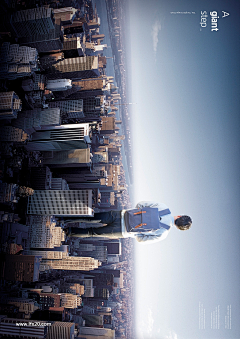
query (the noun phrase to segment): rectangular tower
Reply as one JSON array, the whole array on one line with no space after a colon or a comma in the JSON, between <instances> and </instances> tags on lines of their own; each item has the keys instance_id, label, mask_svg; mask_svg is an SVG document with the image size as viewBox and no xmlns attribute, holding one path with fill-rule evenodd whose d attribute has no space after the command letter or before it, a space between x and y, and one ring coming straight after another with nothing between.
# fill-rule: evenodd
<instances>
[{"instance_id":1,"label":"rectangular tower","mask_svg":"<svg viewBox=\"0 0 240 339\"><path fill-rule=\"evenodd\" d=\"M92 190L36 190L33 195L29 198L27 214L45 215L66 216L93 216L92 201Z\"/></svg>"}]
</instances>

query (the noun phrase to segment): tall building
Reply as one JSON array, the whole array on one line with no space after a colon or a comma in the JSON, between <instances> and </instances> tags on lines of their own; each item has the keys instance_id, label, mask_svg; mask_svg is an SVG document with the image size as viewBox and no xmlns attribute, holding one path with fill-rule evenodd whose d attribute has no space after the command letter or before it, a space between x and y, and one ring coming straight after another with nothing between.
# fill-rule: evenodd
<instances>
[{"instance_id":1,"label":"tall building","mask_svg":"<svg viewBox=\"0 0 240 339\"><path fill-rule=\"evenodd\" d=\"M57 101L49 102L49 107L56 107L60 108L62 115L66 116L66 118L82 118L84 117L83 108L83 100L81 99L77 100L69 100Z\"/></svg>"},{"instance_id":2,"label":"tall building","mask_svg":"<svg viewBox=\"0 0 240 339\"><path fill-rule=\"evenodd\" d=\"M102 338L107 339L107 338L111 339L115 339L115 330L110 329L106 328L102 328L90 327L83 326L85 327L80 327L80 333L78 337L78 339L87 339Z\"/></svg>"},{"instance_id":3,"label":"tall building","mask_svg":"<svg viewBox=\"0 0 240 339\"><path fill-rule=\"evenodd\" d=\"M47 151L68 150L82 148L86 148L88 147L85 140L89 135L89 124L83 124L62 125L53 127L45 127L45 130L38 131L32 134L31 139L26 146L27 150L32 151Z\"/></svg>"},{"instance_id":4,"label":"tall building","mask_svg":"<svg viewBox=\"0 0 240 339\"><path fill-rule=\"evenodd\" d=\"M0 69L0 79L5 79L12 80L16 79L20 77L31 76L32 72L38 70L38 53L36 49L37 48L33 48L24 46L20 46L17 44L11 44L8 42L4 42L1 47L0 52L0 58L1 62Z\"/></svg>"},{"instance_id":5,"label":"tall building","mask_svg":"<svg viewBox=\"0 0 240 339\"><path fill-rule=\"evenodd\" d=\"M17 203L17 194L19 187L17 184L10 184L1 182L0 185L0 203Z\"/></svg>"},{"instance_id":6,"label":"tall building","mask_svg":"<svg viewBox=\"0 0 240 339\"><path fill-rule=\"evenodd\" d=\"M72 88L72 81L69 79L56 79L54 80L48 80L47 82L46 89L53 91L65 91Z\"/></svg>"},{"instance_id":7,"label":"tall building","mask_svg":"<svg viewBox=\"0 0 240 339\"><path fill-rule=\"evenodd\" d=\"M1 316L0 321L0 338L10 338L15 339L19 338L30 339L46 339L47 331L49 326L32 326L32 320L28 320L15 318L10 318L3 316ZM16 323L20 324L17 327Z\"/></svg>"},{"instance_id":8,"label":"tall building","mask_svg":"<svg viewBox=\"0 0 240 339\"><path fill-rule=\"evenodd\" d=\"M24 251L24 254L29 255L39 256L43 259L59 259L65 258L67 257L67 253L65 252L54 250L55 251L39 250L28 250Z\"/></svg>"},{"instance_id":9,"label":"tall building","mask_svg":"<svg viewBox=\"0 0 240 339\"><path fill-rule=\"evenodd\" d=\"M65 77L69 79L80 78L86 78L95 77L99 76L98 61L98 57L94 56L86 56L84 57L80 57L65 59L60 61L52 66L49 72L46 74L49 79L54 79L65 78Z\"/></svg>"},{"instance_id":10,"label":"tall building","mask_svg":"<svg viewBox=\"0 0 240 339\"><path fill-rule=\"evenodd\" d=\"M78 167L82 165L86 166L91 164L91 157L90 148L85 148L87 149L75 149L67 151L61 151L43 152L43 165L47 165L51 168L52 167Z\"/></svg>"},{"instance_id":11,"label":"tall building","mask_svg":"<svg viewBox=\"0 0 240 339\"><path fill-rule=\"evenodd\" d=\"M84 286L77 283L67 283L65 282L60 288L62 293L63 292L70 293L74 295L83 295L84 293Z\"/></svg>"},{"instance_id":12,"label":"tall building","mask_svg":"<svg viewBox=\"0 0 240 339\"><path fill-rule=\"evenodd\" d=\"M65 240L65 234L61 227L56 227L56 223L51 216L53 214L49 213L46 215L32 215L28 217L27 224L29 227L29 234L30 248L34 249L35 248L52 248L56 247L61 246L61 242ZM35 192L41 192L40 190ZM39 214L38 212L33 214Z\"/></svg>"},{"instance_id":13,"label":"tall building","mask_svg":"<svg viewBox=\"0 0 240 339\"><path fill-rule=\"evenodd\" d=\"M2 279L16 281L20 281L31 282L38 281L39 277L40 257L29 255L20 255L2 254L0 262L0 275Z\"/></svg>"},{"instance_id":14,"label":"tall building","mask_svg":"<svg viewBox=\"0 0 240 339\"><path fill-rule=\"evenodd\" d=\"M82 56L84 55L84 46L85 45L81 44L80 37L74 37L68 38L64 37L63 48L65 58L70 58Z\"/></svg>"},{"instance_id":15,"label":"tall building","mask_svg":"<svg viewBox=\"0 0 240 339\"><path fill-rule=\"evenodd\" d=\"M84 295L82 296L87 297L93 298L94 296L94 290L93 283L93 279L78 279L79 283L83 284L84 286Z\"/></svg>"},{"instance_id":16,"label":"tall building","mask_svg":"<svg viewBox=\"0 0 240 339\"><path fill-rule=\"evenodd\" d=\"M60 19L62 23L70 21L72 22L72 21L76 15L76 13L78 10L72 7L63 7L65 8L61 8L53 9L54 16L55 20L59 20Z\"/></svg>"},{"instance_id":17,"label":"tall building","mask_svg":"<svg viewBox=\"0 0 240 339\"><path fill-rule=\"evenodd\" d=\"M29 320L14 318L8 318L3 315L0 319L0 338L10 338L15 339L19 338L30 339L74 339L74 335L75 323L69 322L65 322L55 321L57 322L49 321L45 322L44 320L39 322L44 324L41 326L33 326L33 320Z\"/></svg>"},{"instance_id":18,"label":"tall building","mask_svg":"<svg viewBox=\"0 0 240 339\"><path fill-rule=\"evenodd\" d=\"M55 269L66 270L77 270L88 271L93 270L99 267L101 264L99 261L93 258L89 257L73 257L69 256L69 257L59 260L56 260L44 259L41 261L40 270L41 271L52 269L57 270Z\"/></svg>"},{"instance_id":19,"label":"tall building","mask_svg":"<svg viewBox=\"0 0 240 339\"><path fill-rule=\"evenodd\" d=\"M41 7L31 9L23 10L15 12L11 17L11 25L14 30L16 37L26 37L34 35L41 35L49 33L50 31L54 29L54 20L52 10L51 8Z\"/></svg>"},{"instance_id":20,"label":"tall building","mask_svg":"<svg viewBox=\"0 0 240 339\"><path fill-rule=\"evenodd\" d=\"M29 214L45 215L68 216L93 216L92 201L92 190L65 190L61 191L57 190L36 190L33 195L29 198L27 212Z\"/></svg>"},{"instance_id":21,"label":"tall building","mask_svg":"<svg viewBox=\"0 0 240 339\"><path fill-rule=\"evenodd\" d=\"M75 323L69 322L61 322L57 321L53 323L51 327L48 328L48 331L46 339L74 339L75 336L74 335Z\"/></svg>"},{"instance_id":22,"label":"tall building","mask_svg":"<svg viewBox=\"0 0 240 339\"><path fill-rule=\"evenodd\" d=\"M33 167L31 168L30 181L30 187L34 189L35 190L46 190L51 189L52 173L49 168L50 167L45 166L43 167Z\"/></svg>"},{"instance_id":23,"label":"tall building","mask_svg":"<svg viewBox=\"0 0 240 339\"><path fill-rule=\"evenodd\" d=\"M73 294L69 293L61 293L61 306L62 306L66 308L75 309L81 306L82 300L82 298L78 295Z\"/></svg>"},{"instance_id":24,"label":"tall building","mask_svg":"<svg viewBox=\"0 0 240 339\"><path fill-rule=\"evenodd\" d=\"M60 108L56 108L42 109L37 108L33 110L23 111L19 114L17 119L13 121L13 126L14 126L23 130L27 133L30 134L43 128L47 126L53 126L60 125L61 120L60 115Z\"/></svg>"},{"instance_id":25,"label":"tall building","mask_svg":"<svg viewBox=\"0 0 240 339\"><path fill-rule=\"evenodd\" d=\"M52 178L51 183L51 188L49 189L54 190L69 190L69 187L66 180L61 178Z\"/></svg>"},{"instance_id":26,"label":"tall building","mask_svg":"<svg viewBox=\"0 0 240 339\"><path fill-rule=\"evenodd\" d=\"M10 119L17 118L17 115L20 110L21 112L22 105L21 101L17 95L14 91L10 91L12 92L1 92L0 95L0 119Z\"/></svg>"},{"instance_id":27,"label":"tall building","mask_svg":"<svg viewBox=\"0 0 240 339\"><path fill-rule=\"evenodd\" d=\"M0 141L17 142L23 142L27 140L28 139L28 135L22 129L13 127L14 126L1 126L0 129Z\"/></svg>"},{"instance_id":28,"label":"tall building","mask_svg":"<svg viewBox=\"0 0 240 339\"><path fill-rule=\"evenodd\" d=\"M29 319L31 314L36 310L38 309L38 307L35 302L31 299L25 298L20 298L8 297L7 299L7 303L10 304L17 306L19 308L19 312L25 313L24 314L25 319Z\"/></svg>"},{"instance_id":29,"label":"tall building","mask_svg":"<svg viewBox=\"0 0 240 339\"><path fill-rule=\"evenodd\" d=\"M107 251L107 247L105 246L100 245L98 246L93 246L91 250L86 250L82 249L82 245L83 245L84 248L86 244L81 244L79 246L79 250L78 252L81 256L92 257L102 262L107 262L107 255L108 255Z\"/></svg>"}]
</instances>

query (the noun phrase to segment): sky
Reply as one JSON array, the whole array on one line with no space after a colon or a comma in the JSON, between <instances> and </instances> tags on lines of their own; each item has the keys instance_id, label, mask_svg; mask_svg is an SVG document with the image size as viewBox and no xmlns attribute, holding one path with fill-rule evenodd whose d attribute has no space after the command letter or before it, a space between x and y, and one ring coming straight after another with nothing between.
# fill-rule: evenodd
<instances>
[{"instance_id":1,"label":"sky","mask_svg":"<svg viewBox=\"0 0 240 339\"><path fill-rule=\"evenodd\" d=\"M240 326L238 321L240 313L240 243L239 236L240 160L239 156L240 106L240 77L239 58L240 54L239 25L240 4L235 1L192 1L130 0L129 5L130 29L129 35L131 49L129 55L131 74L131 101L138 103L131 106L131 117L133 141L134 195L134 204L142 200L147 200L163 202L169 207L173 215L188 214L193 218L192 229L183 232L173 228L165 241L148 245L136 244L135 255L135 265L136 327L137 339L187 339L240 338Z\"/></svg>"}]
</instances>

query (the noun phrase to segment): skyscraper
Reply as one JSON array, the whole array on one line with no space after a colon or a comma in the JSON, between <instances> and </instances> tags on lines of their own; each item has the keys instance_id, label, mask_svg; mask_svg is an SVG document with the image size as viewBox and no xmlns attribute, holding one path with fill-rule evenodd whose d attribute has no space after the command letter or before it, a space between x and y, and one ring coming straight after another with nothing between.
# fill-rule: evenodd
<instances>
[{"instance_id":1,"label":"skyscraper","mask_svg":"<svg viewBox=\"0 0 240 339\"><path fill-rule=\"evenodd\" d=\"M60 109L58 108L52 108L41 110L43 109L37 108L33 110L23 111L19 114L17 119L13 122L13 126L20 128L29 134L31 134L36 131L44 129L47 126L55 126L60 125L61 120L60 117Z\"/></svg>"},{"instance_id":2,"label":"skyscraper","mask_svg":"<svg viewBox=\"0 0 240 339\"><path fill-rule=\"evenodd\" d=\"M30 151L47 151L68 150L82 148L86 148L88 147L83 138L89 135L89 124L84 124L60 125L62 126L47 127L43 130L33 133L30 142L25 147Z\"/></svg>"},{"instance_id":3,"label":"skyscraper","mask_svg":"<svg viewBox=\"0 0 240 339\"><path fill-rule=\"evenodd\" d=\"M14 91L10 91L12 92L1 92L0 95L0 119L10 119L17 118L17 115L20 110L21 112L22 105L21 101L17 95Z\"/></svg>"},{"instance_id":4,"label":"skyscraper","mask_svg":"<svg viewBox=\"0 0 240 339\"><path fill-rule=\"evenodd\" d=\"M67 79L82 78L86 78L95 77L99 76L98 61L98 57L96 56L87 56L83 57L79 57L66 59L60 61L52 66L50 70L47 74L47 77L50 79L69 78Z\"/></svg>"},{"instance_id":5,"label":"skyscraper","mask_svg":"<svg viewBox=\"0 0 240 339\"><path fill-rule=\"evenodd\" d=\"M50 212L48 215L32 215L28 217L27 223L29 227L30 248L52 248L56 247L61 246L61 242L65 240L65 234L61 227L56 227L56 223L52 217ZM40 191L35 191L38 192Z\"/></svg>"},{"instance_id":6,"label":"skyscraper","mask_svg":"<svg viewBox=\"0 0 240 339\"><path fill-rule=\"evenodd\" d=\"M39 273L40 257L31 255L20 255L2 254L0 262L1 262L0 271L1 278L6 280L19 281L31 282L38 281Z\"/></svg>"},{"instance_id":7,"label":"skyscraper","mask_svg":"<svg viewBox=\"0 0 240 339\"><path fill-rule=\"evenodd\" d=\"M49 102L49 107L56 107L60 108L62 115L66 116L68 118L80 118L84 117L83 108L83 100L81 99L77 100L69 100L57 101Z\"/></svg>"},{"instance_id":8,"label":"skyscraper","mask_svg":"<svg viewBox=\"0 0 240 339\"><path fill-rule=\"evenodd\" d=\"M4 42L1 47L0 52L0 58L1 62L0 69L0 79L4 79L13 80L25 76L31 76L32 72L38 70L37 58L38 60L38 53L36 49L37 48L33 48L24 46L20 46L17 44L11 44L8 42Z\"/></svg>"},{"instance_id":9,"label":"skyscraper","mask_svg":"<svg viewBox=\"0 0 240 339\"><path fill-rule=\"evenodd\" d=\"M24 10L15 12L11 17L11 25L17 37L25 37L35 35L40 35L49 33L50 31L54 29L54 20L52 10L51 8L41 7L36 8Z\"/></svg>"},{"instance_id":10,"label":"skyscraper","mask_svg":"<svg viewBox=\"0 0 240 339\"><path fill-rule=\"evenodd\" d=\"M72 270L80 270L85 271L94 270L94 269L99 267L101 264L98 260L90 257L73 257L69 256L60 260L42 259L40 267L40 271L43 271L51 269Z\"/></svg>"},{"instance_id":11,"label":"skyscraper","mask_svg":"<svg viewBox=\"0 0 240 339\"><path fill-rule=\"evenodd\" d=\"M33 195L29 197L27 213L29 214L44 215L69 216L93 216L92 201L92 190L36 190Z\"/></svg>"},{"instance_id":12,"label":"skyscraper","mask_svg":"<svg viewBox=\"0 0 240 339\"><path fill-rule=\"evenodd\" d=\"M50 168L55 167L79 167L84 166L84 167L90 164L91 162L91 157L90 148L85 148L87 149L74 149L67 151L65 151L43 152L43 163L44 165L48 165Z\"/></svg>"}]
</instances>

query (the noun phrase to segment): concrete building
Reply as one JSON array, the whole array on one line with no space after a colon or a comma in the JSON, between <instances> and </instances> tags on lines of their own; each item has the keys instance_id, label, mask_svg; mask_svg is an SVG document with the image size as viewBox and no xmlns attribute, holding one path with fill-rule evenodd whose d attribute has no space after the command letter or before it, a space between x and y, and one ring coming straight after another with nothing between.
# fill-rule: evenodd
<instances>
[{"instance_id":1,"label":"concrete building","mask_svg":"<svg viewBox=\"0 0 240 339\"><path fill-rule=\"evenodd\" d=\"M61 20L61 23L64 24L64 22L68 22L73 20L76 15L76 13L78 10L72 7L65 7L63 8L59 8L53 9L53 12L55 20Z\"/></svg>"},{"instance_id":2,"label":"concrete building","mask_svg":"<svg viewBox=\"0 0 240 339\"><path fill-rule=\"evenodd\" d=\"M31 315L34 311L38 309L38 307L35 302L31 299L25 298L16 298L8 297L7 299L7 303L10 304L17 306L19 308L19 312L24 313L24 315L25 319L29 319Z\"/></svg>"},{"instance_id":3,"label":"concrete building","mask_svg":"<svg viewBox=\"0 0 240 339\"><path fill-rule=\"evenodd\" d=\"M86 327L80 327L80 333L78 337L78 339L89 339L104 338L104 339L108 338L115 339L115 330L110 329L106 328L87 327Z\"/></svg>"},{"instance_id":4,"label":"concrete building","mask_svg":"<svg viewBox=\"0 0 240 339\"><path fill-rule=\"evenodd\" d=\"M18 11L12 14L10 22L13 29L17 37L26 37L36 35L41 35L46 34L54 30L54 20L52 10L51 8L41 7L36 8Z\"/></svg>"},{"instance_id":5,"label":"concrete building","mask_svg":"<svg viewBox=\"0 0 240 339\"><path fill-rule=\"evenodd\" d=\"M12 119L17 118L18 112L21 111L22 106L22 102L14 91L10 91L12 92L1 92L0 95L0 119Z\"/></svg>"},{"instance_id":6,"label":"concrete building","mask_svg":"<svg viewBox=\"0 0 240 339\"><path fill-rule=\"evenodd\" d=\"M74 149L67 151L61 151L43 152L43 164L49 166L50 168L55 167L77 167L90 165L91 161L91 155L90 148L85 148L87 149Z\"/></svg>"},{"instance_id":7,"label":"concrete building","mask_svg":"<svg viewBox=\"0 0 240 339\"><path fill-rule=\"evenodd\" d=\"M32 320L28 320L15 318L9 318L5 316L1 316L0 319L0 338L10 338L15 339L19 338L32 339L46 339L47 332L48 328L48 326L40 326L36 327L32 326ZM22 325L18 326L17 327L16 323L22 323Z\"/></svg>"},{"instance_id":8,"label":"concrete building","mask_svg":"<svg viewBox=\"0 0 240 339\"><path fill-rule=\"evenodd\" d=\"M69 190L69 187L66 180L61 178L52 178L51 183L51 188L49 189L54 190Z\"/></svg>"},{"instance_id":9,"label":"concrete building","mask_svg":"<svg viewBox=\"0 0 240 339\"><path fill-rule=\"evenodd\" d=\"M61 322L55 321L57 322L52 323L52 326L48 328L48 331L46 339L74 339L75 335L74 336L75 323L69 322Z\"/></svg>"},{"instance_id":10,"label":"concrete building","mask_svg":"<svg viewBox=\"0 0 240 339\"><path fill-rule=\"evenodd\" d=\"M25 46L20 46L17 44L11 44L8 42L4 42L1 47L0 52L1 65L0 66L0 79L14 80L20 77L30 76L32 73L38 69L38 53L36 49L37 48L33 48Z\"/></svg>"},{"instance_id":11,"label":"concrete building","mask_svg":"<svg viewBox=\"0 0 240 339\"><path fill-rule=\"evenodd\" d=\"M28 138L28 134L23 131L22 129L11 126L1 126L0 129L0 141L17 142L23 142L27 140Z\"/></svg>"},{"instance_id":12,"label":"concrete building","mask_svg":"<svg viewBox=\"0 0 240 339\"><path fill-rule=\"evenodd\" d=\"M60 108L62 115L67 115L67 117L72 118L79 118L84 117L83 110L83 100L81 99L77 100L69 100L57 101L49 102L49 107L56 107Z\"/></svg>"},{"instance_id":13,"label":"concrete building","mask_svg":"<svg viewBox=\"0 0 240 339\"><path fill-rule=\"evenodd\" d=\"M69 79L57 79L53 80L48 80L46 85L46 89L50 90L51 91L65 91L72 88L72 81Z\"/></svg>"},{"instance_id":14,"label":"concrete building","mask_svg":"<svg viewBox=\"0 0 240 339\"><path fill-rule=\"evenodd\" d=\"M82 305L82 299L79 295L75 295L70 293L61 293L61 306L62 306L66 308L75 309Z\"/></svg>"},{"instance_id":15,"label":"concrete building","mask_svg":"<svg viewBox=\"0 0 240 339\"><path fill-rule=\"evenodd\" d=\"M46 74L49 79L58 79L65 78L65 77L69 79L80 78L85 78L96 77L100 75L98 67L98 57L94 56L87 56L85 57L80 57L65 59L60 61L52 66L49 72Z\"/></svg>"},{"instance_id":16,"label":"concrete building","mask_svg":"<svg viewBox=\"0 0 240 339\"><path fill-rule=\"evenodd\" d=\"M0 266L1 270L0 271L0 275L2 279L16 281L20 281L31 282L38 281L39 277L40 257L29 255L21 255L1 254Z\"/></svg>"},{"instance_id":17,"label":"concrete building","mask_svg":"<svg viewBox=\"0 0 240 339\"><path fill-rule=\"evenodd\" d=\"M53 214L51 213L47 215L30 215L27 221L27 225L29 226L29 230L30 248L52 248L56 247L61 246L61 242L65 240L65 234L61 227L56 227L56 223L51 216ZM35 214L40 214L38 213L32 213ZM35 191L38 192L40 191Z\"/></svg>"},{"instance_id":18,"label":"concrete building","mask_svg":"<svg viewBox=\"0 0 240 339\"><path fill-rule=\"evenodd\" d=\"M65 270L77 270L88 271L93 270L97 268L101 265L99 261L93 258L89 257L72 257L70 256L61 260L55 260L43 259L40 266L40 271L45 271L50 269L54 269L54 270L58 269Z\"/></svg>"},{"instance_id":19,"label":"concrete building","mask_svg":"<svg viewBox=\"0 0 240 339\"><path fill-rule=\"evenodd\" d=\"M30 214L36 214L42 216L46 215L67 216L93 216L92 201L92 190L66 190L62 191L56 190L36 190L33 195L29 197L27 213Z\"/></svg>"},{"instance_id":20,"label":"concrete building","mask_svg":"<svg viewBox=\"0 0 240 339\"><path fill-rule=\"evenodd\" d=\"M32 151L47 151L68 150L82 148L86 148L88 147L85 141L86 137L88 137L90 129L89 124L83 124L75 124L63 125L52 127L45 127L45 129L41 131L38 131L32 134L31 139L26 146L27 150Z\"/></svg>"},{"instance_id":21,"label":"concrete building","mask_svg":"<svg viewBox=\"0 0 240 339\"><path fill-rule=\"evenodd\" d=\"M32 255L41 257L43 259L56 259L60 260L67 257L67 253L61 251L53 250L55 251L39 250L27 250L23 253L27 255Z\"/></svg>"},{"instance_id":22,"label":"concrete building","mask_svg":"<svg viewBox=\"0 0 240 339\"><path fill-rule=\"evenodd\" d=\"M23 111L19 114L18 113L18 118L13 122L13 126L23 130L27 133L30 134L34 133L36 131L44 129L47 126L53 126L60 125L61 121L60 114L60 109L58 108L52 108L41 110L43 109L37 108L33 110Z\"/></svg>"}]
</instances>

